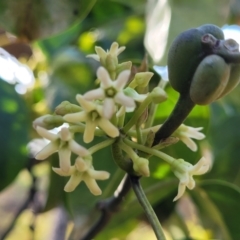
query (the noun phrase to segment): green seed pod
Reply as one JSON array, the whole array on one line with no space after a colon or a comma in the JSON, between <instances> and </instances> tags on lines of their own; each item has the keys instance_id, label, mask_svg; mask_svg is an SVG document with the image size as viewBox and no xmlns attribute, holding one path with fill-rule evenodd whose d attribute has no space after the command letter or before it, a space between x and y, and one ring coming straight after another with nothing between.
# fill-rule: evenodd
<instances>
[{"instance_id":1,"label":"green seed pod","mask_svg":"<svg viewBox=\"0 0 240 240\"><path fill-rule=\"evenodd\" d=\"M220 98L224 96L230 92L239 84L240 80L240 65L233 64L229 66L231 66L230 76L227 84L227 85L224 90L218 98Z\"/></svg>"},{"instance_id":2,"label":"green seed pod","mask_svg":"<svg viewBox=\"0 0 240 240\"><path fill-rule=\"evenodd\" d=\"M191 83L190 90L190 96L193 102L199 105L205 105L209 104L217 99L222 93L226 87L228 83L230 74L230 66L220 57L216 55L210 55L205 57L199 65L196 70Z\"/></svg>"},{"instance_id":3,"label":"green seed pod","mask_svg":"<svg viewBox=\"0 0 240 240\"><path fill-rule=\"evenodd\" d=\"M204 50L201 40L202 36L208 33L212 35L218 39L224 39L223 33L221 29L214 25L207 24L199 27L199 28L190 29L180 34L174 41L171 46L169 50L168 57L168 64L169 80L173 88L181 94L188 93L192 78L198 66L203 59L207 54Z\"/></svg>"}]
</instances>

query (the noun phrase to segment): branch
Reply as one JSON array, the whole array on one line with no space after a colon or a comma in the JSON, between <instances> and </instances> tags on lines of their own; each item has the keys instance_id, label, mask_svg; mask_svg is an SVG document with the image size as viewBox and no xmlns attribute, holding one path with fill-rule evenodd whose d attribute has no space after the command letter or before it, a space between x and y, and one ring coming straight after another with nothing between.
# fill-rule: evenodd
<instances>
[{"instance_id":1,"label":"branch","mask_svg":"<svg viewBox=\"0 0 240 240\"><path fill-rule=\"evenodd\" d=\"M92 239L107 225L111 218L114 213L118 212L120 205L124 200L124 198L129 192L131 188L130 176L129 175L125 175L125 176L114 193L115 194L111 197L106 199L98 202L96 206L97 210L101 211L101 215L97 222L95 223L86 235L82 238L79 240L90 240Z\"/></svg>"}]
</instances>

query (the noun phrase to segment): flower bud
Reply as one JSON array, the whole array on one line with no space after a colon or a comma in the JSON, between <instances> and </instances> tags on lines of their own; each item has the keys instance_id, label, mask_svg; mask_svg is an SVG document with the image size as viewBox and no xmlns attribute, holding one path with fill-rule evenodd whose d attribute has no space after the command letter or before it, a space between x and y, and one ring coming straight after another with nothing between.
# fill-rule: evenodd
<instances>
[{"instance_id":1,"label":"flower bud","mask_svg":"<svg viewBox=\"0 0 240 240\"><path fill-rule=\"evenodd\" d=\"M33 121L33 127L36 129L37 126L44 127L42 128L49 129L53 129L53 128L61 126L64 122L63 118L61 116L53 115L47 114L49 115L45 115L38 118Z\"/></svg>"},{"instance_id":2,"label":"flower bud","mask_svg":"<svg viewBox=\"0 0 240 240\"><path fill-rule=\"evenodd\" d=\"M146 158L142 158L141 157L134 159L134 161L133 167L134 171L135 171L143 176L144 176L148 177L150 174L149 168L148 164L149 166L149 162Z\"/></svg>"},{"instance_id":3,"label":"flower bud","mask_svg":"<svg viewBox=\"0 0 240 240\"><path fill-rule=\"evenodd\" d=\"M69 113L74 113L79 112L83 109L77 105L73 104L71 104L71 103L67 101L63 101L62 103L55 108L55 114L63 116Z\"/></svg>"},{"instance_id":4,"label":"flower bud","mask_svg":"<svg viewBox=\"0 0 240 240\"><path fill-rule=\"evenodd\" d=\"M155 87L150 94L152 98L152 101L156 104L158 104L166 100L167 99L167 95L165 91L160 87Z\"/></svg>"}]
</instances>

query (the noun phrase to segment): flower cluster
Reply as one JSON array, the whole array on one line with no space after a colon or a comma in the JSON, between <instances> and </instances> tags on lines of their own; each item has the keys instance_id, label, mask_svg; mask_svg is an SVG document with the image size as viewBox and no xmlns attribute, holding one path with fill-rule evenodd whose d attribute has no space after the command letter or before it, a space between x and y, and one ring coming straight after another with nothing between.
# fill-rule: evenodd
<instances>
[{"instance_id":1,"label":"flower cluster","mask_svg":"<svg viewBox=\"0 0 240 240\"><path fill-rule=\"evenodd\" d=\"M117 43L113 43L108 52L99 47L95 48L97 54L87 56L100 62L101 65L97 70L96 74L98 82L100 83L98 88L76 95L77 105L65 101L57 106L53 115L50 114L40 117L33 122L33 127L37 130L38 134L49 141L43 149L36 155L36 159L40 160L44 160L57 151L59 158L59 167L52 167L53 171L61 176L70 177L64 189L67 192L72 192L83 180L92 194L97 195L101 194L101 190L95 180L104 180L109 178L110 174L105 171L95 170L93 166L93 159L92 154L105 147L112 145L116 147L117 154L113 154L116 162L120 168L132 174L139 176L150 176L149 163L149 157L152 155L158 156L172 165L174 174L180 179L178 194L174 200L176 200L181 197L187 186L190 190L196 185L192 176L205 173L209 167L203 158L194 166L182 160L176 160L152 147L152 145L155 133L160 126L152 126L155 111L158 104L166 100L167 96L161 84L149 91L149 82L154 73L147 72L147 68L142 67L140 71L135 73L131 72L131 62L118 63L118 56L126 47L119 47ZM201 128L194 128L183 125L172 135L176 138L180 139L193 151L197 151L197 146L191 138L200 140L204 138L204 134L200 133ZM74 140L74 135L77 131L83 134L83 142L87 144L92 142L95 136L102 136L107 139L87 149L79 144ZM52 132L51 129L58 127L58 132ZM130 112L130 118L125 118L125 115ZM130 145L123 141L125 139L129 140Z\"/></svg>"}]
</instances>

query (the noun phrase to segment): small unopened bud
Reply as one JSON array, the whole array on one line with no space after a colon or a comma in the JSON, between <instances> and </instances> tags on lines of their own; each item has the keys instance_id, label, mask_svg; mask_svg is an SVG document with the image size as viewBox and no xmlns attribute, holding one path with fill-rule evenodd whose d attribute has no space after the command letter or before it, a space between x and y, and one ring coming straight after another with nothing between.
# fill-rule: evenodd
<instances>
[{"instance_id":1,"label":"small unopened bud","mask_svg":"<svg viewBox=\"0 0 240 240\"><path fill-rule=\"evenodd\" d=\"M158 104L166 100L167 99L167 95L165 91L160 87L155 87L151 93L150 93L152 97L152 101L156 104Z\"/></svg>"},{"instance_id":2,"label":"small unopened bud","mask_svg":"<svg viewBox=\"0 0 240 240\"><path fill-rule=\"evenodd\" d=\"M118 59L110 54L108 54L106 58L106 64L105 66L107 70L111 73L111 72L115 72L118 64Z\"/></svg>"},{"instance_id":3,"label":"small unopened bud","mask_svg":"<svg viewBox=\"0 0 240 240\"><path fill-rule=\"evenodd\" d=\"M132 64L132 62L130 61L126 62L124 62L120 64L118 64L116 71L117 71L117 75L121 72L125 70L131 70Z\"/></svg>"},{"instance_id":4,"label":"small unopened bud","mask_svg":"<svg viewBox=\"0 0 240 240\"><path fill-rule=\"evenodd\" d=\"M144 176L148 177L150 174L149 168L148 164L149 166L149 162L146 158L142 158L141 157L134 159L134 161L133 167L134 171L135 171L143 176Z\"/></svg>"},{"instance_id":5,"label":"small unopened bud","mask_svg":"<svg viewBox=\"0 0 240 240\"><path fill-rule=\"evenodd\" d=\"M49 115L45 115L38 118L33 121L33 126L36 130L37 125L38 126L42 127L46 129L50 129L61 126L64 122L63 118L61 116L53 115L47 114Z\"/></svg>"},{"instance_id":6,"label":"small unopened bud","mask_svg":"<svg viewBox=\"0 0 240 240\"><path fill-rule=\"evenodd\" d=\"M63 116L69 113L74 113L79 112L83 109L77 105L71 103L67 101L63 101L62 103L55 108L55 114Z\"/></svg>"}]
</instances>

